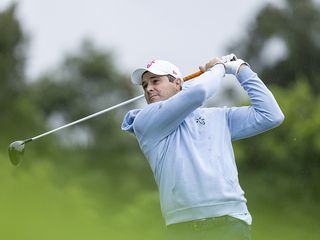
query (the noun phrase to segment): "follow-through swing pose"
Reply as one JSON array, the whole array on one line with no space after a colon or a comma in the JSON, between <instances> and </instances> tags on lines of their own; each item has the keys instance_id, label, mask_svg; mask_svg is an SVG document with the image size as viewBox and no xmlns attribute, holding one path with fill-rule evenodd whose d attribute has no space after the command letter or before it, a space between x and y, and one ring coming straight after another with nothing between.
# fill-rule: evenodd
<instances>
[{"instance_id":1,"label":"follow-through swing pose","mask_svg":"<svg viewBox=\"0 0 320 240\"><path fill-rule=\"evenodd\" d=\"M240 59L230 62L230 55L222 58L215 58L202 67L203 74L191 81L183 83L179 69L170 62L159 60L152 61L145 67L139 68L132 73L132 83L142 85L147 105L141 109L132 110L127 113L122 124L122 129L133 133L137 139L141 148L151 167L160 193L161 210L171 239L250 239L250 227L252 219L247 207L244 192L240 187L235 159L232 146L232 141L253 136L278 126L283 121L284 116L272 94L247 63ZM252 105L239 107L206 108L202 107L205 101L216 93L225 74L231 74L235 76L250 98Z\"/></svg>"}]
</instances>

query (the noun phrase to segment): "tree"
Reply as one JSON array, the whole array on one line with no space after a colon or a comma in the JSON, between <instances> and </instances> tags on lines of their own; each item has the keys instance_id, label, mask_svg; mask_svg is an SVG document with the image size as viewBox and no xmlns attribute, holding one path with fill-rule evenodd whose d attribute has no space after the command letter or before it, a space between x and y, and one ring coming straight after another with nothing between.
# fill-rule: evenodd
<instances>
[{"instance_id":1,"label":"tree","mask_svg":"<svg viewBox=\"0 0 320 240\"><path fill-rule=\"evenodd\" d=\"M39 121L39 117L31 101L27 88L25 71L26 48L28 43L26 35L23 31L20 23L16 16L16 11L17 7L14 3L1 13L0 11L0 30L1 34L0 41L0 82L1 86L0 97L0 110L1 114L0 123L3 127L1 133L0 144L3 148L8 146L10 140L14 140L18 137L26 137L30 134L33 127L37 125L39 129L42 126Z\"/></svg>"},{"instance_id":2,"label":"tree","mask_svg":"<svg viewBox=\"0 0 320 240\"><path fill-rule=\"evenodd\" d=\"M134 92L128 77L120 72L115 64L111 53L94 45L90 40L84 40L79 49L68 55L58 67L42 76L33 83L32 88L34 102L48 124L56 122L55 126L51 124L50 128L60 126L119 103L134 96ZM117 192L121 192L122 187L130 192L143 186L153 186L153 181L143 182L146 176L152 178L149 167L138 149L138 145L134 137L122 132L120 128L124 113L128 110L134 108L133 104L98 117L61 131L58 139L62 148L60 156L55 156L54 162L66 169L80 169L85 174L89 174L88 169L95 175L102 175L106 178L113 178L112 183L116 182L118 187ZM99 183L95 182L93 188L100 184L104 185L107 180L103 179Z\"/></svg>"},{"instance_id":3,"label":"tree","mask_svg":"<svg viewBox=\"0 0 320 240\"><path fill-rule=\"evenodd\" d=\"M81 46L79 52L68 55L62 63L57 69L42 76L34 83L33 89L35 101L39 109L44 115L48 123L53 118L61 120L60 124L64 124L88 115L120 102L133 96L133 90L130 85L127 77L122 74L117 70L112 58L111 54L106 52L102 49L98 49L92 42L85 40ZM87 128L88 137L92 142L87 144L94 146L98 146L102 138L105 138L101 131L103 127L108 134L107 139L114 134L115 126L111 125L116 123L118 132L119 128L119 117L115 111L106 115L81 124L81 128ZM127 106L121 109L122 112L129 109ZM109 123L105 123L105 118L108 118Z\"/></svg>"},{"instance_id":4,"label":"tree","mask_svg":"<svg viewBox=\"0 0 320 240\"><path fill-rule=\"evenodd\" d=\"M234 142L239 162L247 170L245 175L252 174L256 174L260 180L263 179L267 182L268 186L273 186L274 189L280 189L283 198L288 198L287 194L290 193L300 198L312 196L318 201L320 197L320 139L319 135L320 127L320 97L313 97L312 90L305 79L296 79L294 86L289 89L285 89L277 87L273 87L272 91L276 97L278 102L282 109L286 118L283 124L275 129L254 137L239 141Z\"/></svg>"},{"instance_id":5,"label":"tree","mask_svg":"<svg viewBox=\"0 0 320 240\"><path fill-rule=\"evenodd\" d=\"M303 76L311 86L314 93L320 93L320 86L319 82L320 70L319 66L320 58L320 6L311 0L285 0L285 7L276 7L270 4L263 8L257 16L255 22L250 26L248 37L239 41L230 47L230 51L234 52L239 56L249 62L260 74L267 83L275 83L285 87L293 85L295 80Z\"/></svg>"},{"instance_id":6,"label":"tree","mask_svg":"<svg viewBox=\"0 0 320 240\"><path fill-rule=\"evenodd\" d=\"M14 4L7 9L0 13L0 30L1 34L0 43L0 77L1 89L0 102L7 101L8 98L11 99L14 93L18 93L24 86L24 70L25 58L26 39L25 35L22 30L21 26L16 16L16 5Z\"/></svg>"}]
</instances>

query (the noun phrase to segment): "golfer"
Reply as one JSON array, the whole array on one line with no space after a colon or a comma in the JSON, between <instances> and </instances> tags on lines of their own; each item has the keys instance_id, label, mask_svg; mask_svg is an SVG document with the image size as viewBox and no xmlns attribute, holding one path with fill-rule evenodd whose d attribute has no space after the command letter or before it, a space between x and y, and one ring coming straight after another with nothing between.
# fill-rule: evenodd
<instances>
[{"instance_id":1,"label":"golfer","mask_svg":"<svg viewBox=\"0 0 320 240\"><path fill-rule=\"evenodd\" d=\"M199 69L205 73L193 80L183 83L179 69L170 62L159 60L151 61L147 66L136 69L132 75L132 82L142 86L148 104L143 108L129 111L125 116L122 125L122 129L134 134L140 146L152 169L160 194L160 201L162 213L168 229L169 239L224 239L233 240L250 239L250 227L252 219L247 207L244 193L239 184L237 169L231 141L253 136L278 126L284 120L284 116L272 94L247 63L240 59L233 61L222 61L223 58L214 58ZM205 101L216 93L225 74L231 74L235 76L250 98L252 106L212 108L206 108L202 107Z\"/></svg>"}]
</instances>

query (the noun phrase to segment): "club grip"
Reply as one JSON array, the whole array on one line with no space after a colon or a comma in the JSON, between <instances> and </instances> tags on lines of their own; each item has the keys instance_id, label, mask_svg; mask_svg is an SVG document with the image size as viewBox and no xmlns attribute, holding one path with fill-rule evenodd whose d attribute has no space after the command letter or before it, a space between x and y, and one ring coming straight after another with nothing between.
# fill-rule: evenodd
<instances>
[{"instance_id":1,"label":"club grip","mask_svg":"<svg viewBox=\"0 0 320 240\"><path fill-rule=\"evenodd\" d=\"M199 76L204 73L200 71L196 71L198 72L193 73L182 78L184 80L182 81L187 81Z\"/></svg>"}]
</instances>

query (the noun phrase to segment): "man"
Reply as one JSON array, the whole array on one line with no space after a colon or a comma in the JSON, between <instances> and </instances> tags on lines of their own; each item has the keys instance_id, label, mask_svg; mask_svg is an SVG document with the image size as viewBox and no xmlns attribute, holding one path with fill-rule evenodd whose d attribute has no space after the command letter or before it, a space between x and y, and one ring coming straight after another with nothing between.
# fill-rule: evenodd
<instances>
[{"instance_id":1,"label":"man","mask_svg":"<svg viewBox=\"0 0 320 240\"><path fill-rule=\"evenodd\" d=\"M277 126L283 121L284 117L277 103L272 94L258 77L243 60L239 59L235 61L223 61L219 58L215 58L199 69L205 73L193 80L183 83L179 69L170 62L159 60L152 61L146 68L139 68L132 73L132 83L142 85L148 105L141 109L132 110L127 113L122 124L122 129L133 133L137 139L142 150L150 165L160 192L161 209L168 229L170 239L250 239L251 216L247 208L244 193L239 184L237 170L231 141L252 136L261 133ZM234 75L248 94L251 100L251 106L214 108L205 108L201 107L206 100L216 93L225 74L230 74Z\"/></svg>"}]
</instances>

